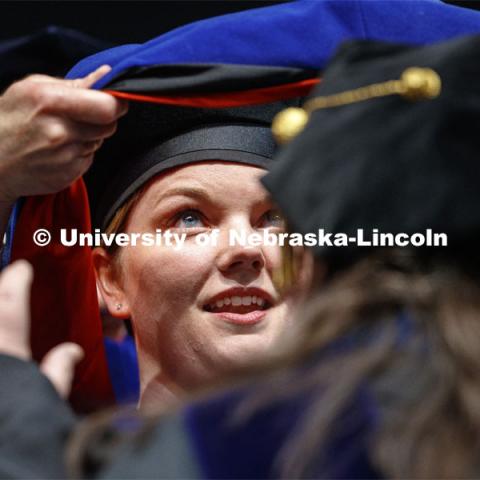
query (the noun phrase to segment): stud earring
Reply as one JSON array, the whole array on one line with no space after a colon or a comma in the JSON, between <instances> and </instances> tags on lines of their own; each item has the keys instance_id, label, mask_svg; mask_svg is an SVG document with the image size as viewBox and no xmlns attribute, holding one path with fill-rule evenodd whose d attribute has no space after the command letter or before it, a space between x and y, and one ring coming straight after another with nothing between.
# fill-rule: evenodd
<instances>
[{"instance_id":1,"label":"stud earring","mask_svg":"<svg viewBox=\"0 0 480 480\"><path fill-rule=\"evenodd\" d=\"M122 304L118 303L116 305L116 309L117 311L121 310L122 306Z\"/></svg>"}]
</instances>

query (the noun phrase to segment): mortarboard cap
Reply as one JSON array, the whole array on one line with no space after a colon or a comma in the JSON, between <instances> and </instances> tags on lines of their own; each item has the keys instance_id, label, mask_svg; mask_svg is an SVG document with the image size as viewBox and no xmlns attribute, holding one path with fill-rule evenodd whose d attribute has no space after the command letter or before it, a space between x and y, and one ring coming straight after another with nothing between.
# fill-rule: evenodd
<instances>
[{"instance_id":1,"label":"mortarboard cap","mask_svg":"<svg viewBox=\"0 0 480 480\"><path fill-rule=\"evenodd\" d=\"M125 75L105 87L116 95L143 100L148 93L148 101L132 102L128 113L120 122L116 133L98 152L92 167L85 177L88 191L94 227L106 228L118 208L139 188L154 176L168 169L207 160L233 161L267 168L273 156L276 146L270 128L274 116L289 105L300 105L297 87L290 91L289 86L302 84L307 79L306 86L311 86L315 80L316 72L290 68L226 65L193 65L189 66L143 68L137 77L137 71L132 69ZM179 105L159 103L158 92L171 96L188 95ZM249 96L253 91L260 92L259 98L252 98L254 105L248 105L248 99L241 99L239 93L247 91ZM204 101L212 93L219 97L214 101Z\"/></svg>"},{"instance_id":2,"label":"mortarboard cap","mask_svg":"<svg viewBox=\"0 0 480 480\"><path fill-rule=\"evenodd\" d=\"M477 60L480 47L480 37L467 37L449 42L418 48L369 42L352 42L342 48L325 71L322 81L305 105L311 112L305 128L279 155L273 169L262 181L285 213L294 231L304 233L323 231L356 237L359 229L396 234L432 231L447 234L449 248L474 243L480 232L480 171L478 160L480 145L480 71ZM351 245L347 247L317 246L314 252L319 256L340 260L360 256L370 250Z\"/></svg>"}]
</instances>

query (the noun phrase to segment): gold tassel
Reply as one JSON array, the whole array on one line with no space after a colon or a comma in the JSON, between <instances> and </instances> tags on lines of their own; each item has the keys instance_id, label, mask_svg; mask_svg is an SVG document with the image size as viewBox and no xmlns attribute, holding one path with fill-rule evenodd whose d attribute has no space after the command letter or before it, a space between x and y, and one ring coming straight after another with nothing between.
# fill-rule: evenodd
<instances>
[{"instance_id":1,"label":"gold tassel","mask_svg":"<svg viewBox=\"0 0 480 480\"><path fill-rule=\"evenodd\" d=\"M335 107L395 94L402 95L406 100L417 101L436 98L441 93L441 80L438 74L430 68L410 67L403 72L399 80L392 80L381 83L377 83L356 89L324 97L316 97L307 101L302 108L287 108L276 115L272 123L272 132L276 140L280 144L288 143L303 130L308 122L310 114L315 110Z\"/></svg>"}]
</instances>

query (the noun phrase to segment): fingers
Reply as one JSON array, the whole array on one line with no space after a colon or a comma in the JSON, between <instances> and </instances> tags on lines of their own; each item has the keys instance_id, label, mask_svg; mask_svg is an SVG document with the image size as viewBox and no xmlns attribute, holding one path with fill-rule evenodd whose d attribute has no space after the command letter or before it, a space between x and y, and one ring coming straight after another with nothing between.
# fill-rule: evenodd
<instances>
[{"instance_id":1,"label":"fingers","mask_svg":"<svg viewBox=\"0 0 480 480\"><path fill-rule=\"evenodd\" d=\"M94 154L101 146L103 144L103 140L94 140L87 142L83 142L82 146L83 152L80 156L83 157L89 156Z\"/></svg>"},{"instance_id":2,"label":"fingers","mask_svg":"<svg viewBox=\"0 0 480 480\"><path fill-rule=\"evenodd\" d=\"M58 115L78 121L98 125L106 125L116 121L128 111L128 102L116 98L104 92L86 88L103 75L107 69L102 67L83 79L73 80L64 80L42 75L32 75L12 85L7 91L5 97L11 99L9 107L16 110L22 109L33 110L37 114Z\"/></svg>"},{"instance_id":3,"label":"fingers","mask_svg":"<svg viewBox=\"0 0 480 480\"><path fill-rule=\"evenodd\" d=\"M29 324L30 320L29 311L30 286L33 278L33 270L29 263L23 260L19 260L6 268L0 276L0 353L14 356L28 361L31 357L28 339L29 335ZM63 343L52 349L44 358L40 366L41 371L47 376L62 397L67 397L70 392L75 366L83 357L83 349L74 343Z\"/></svg>"},{"instance_id":4,"label":"fingers","mask_svg":"<svg viewBox=\"0 0 480 480\"><path fill-rule=\"evenodd\" d=\"M44 153L45 161L50 162L51 174L55 174L55 170L62 169L67 174L69 168L75 168L75 164L78 159L81 159L87 156L93 156L103 143L102 140L93 140L95 141L80 142L76 142L61 146L53 152L51 151Z\"/></svg>"},{"instance_id":5,"label":"fingers","mask_svg":"<svg viewBox=\"0 0 480 480\"><path fill-rule=\"evenodd\" d=\"M66 85L59 85L54 88L46 88L47 86L41 85L42 91L38 93L38 104L41 110L48 113L59 114L76 121L90 123L96 125L106 125L114 122L127 113L128 109L128 103L103 92L94 90L72 88Z\"/></svg>"},{"instance_id":6,"label":"fingers","mask_svg":"<svg viewBox=\"0 0 480 480\"><path fill-rule=\"evenodd\" d=\"M30 289L33 278L33 270L30 264L24 260L18 260L5 268L0 276L0 301L18 302L23 307L28 304L30 296Z\"/></svg>"},{"instance_id":7,"label":"fingers","mask_svg":"<svg viewBox=\"0 0 480 480\"><path fill-rule=\"evenodd\" d=\"M20 260L8 266L0 275L0 353L11 355L26 360L31 359L31 353L29 343L30 319L30 289L33 277L33 270L29 263L23 260Z\"/></svg>"},{"instance_id":8,"label":"fingers","mask_svg":"<svg viewBox=\"0 0 480 480\"><path fill-rule=\"evenodd\" d=\"M37 154L35 159L38 166L38 170L46 177L45 181L48 185L48 190L52 192L56 192L63 189L85 173L92 164L95 152L101 147L102 141L94 141L90 142L80 142L64 145L53 151L46 151L41 154Z\"/></svg>"},{"instance_id":9,"label":"fingers","mask_svg":"<svg viewBox=\"0 0 480 480\"><path fill-rule=\"evenodd\" d=\"M34 133L35 138L31 137L29 140L35 146L34 150L49 149L71 143L82 143L91 141L102 140L111 136L116 132L117 126L116 122L103 125L93 125L81 122L77 122L61 117L50 116L43 119Z\"/></svg>"},{"instance_id":10,"label":"fingers","mask_svg":"<svg viewBox=\"0 0 480 480\"><path fill-rule=\"evenodd\" d=\"M92 125L81 122L68 122L64 124L64 133L65 143L70 142L81 142L101 140L111 137L116 131L117 127L117 123L115 122L103 125Z\"/></svg>"},{"instance_id":11,"label":"fingers","mask_svg":"<svg viewBox=\"0 0 480 480\"><path fill-rule=\"evenodd\" d=\"M80 88L89 88L99 80L105 75L111 71L111 67L108 65L102 65L85 77L77 80L76 86Z\"/></svg>"},{"instance_id":12,"label":"fingers","mask_svg":"<svg viewBox=\"0 0 480 480\"><path fill-rule=\"evenodd\" d=\"M76 364L82 360L84 353L81 347L74 343L63 343L50 350L41 362L40 369L45 376L50 380L61 397L67 398L70 392Z\"/></svg>"},{"instance_id":13,"label":"fingers","mask_svg":"<svg viewBox=\"0 0 480 480\"><path fill-rule=\"evenodd\" d=\"M58 192L66 187L86 171L92 163L94 153L100 146L102 141L115 133L118 119L127 112L128 103L103 92L87 88L111 70L109 66L102 66L84 78L76 80L63 80L43 75L33 75L11 85L0 98L0 177L2 201L13 201L21 196L26 196Z\"/></svg>"},{"instance_id":14,"label":"fingers","mask_svg":"<svg viewBox=\"0 0 480 480\"><path fill-rule=\"evenodd\" d=\"M16 186L16 194L20 196L37 195L45 194L45 192L54 193L61 191L84 174L90 167L93 162L95 152L99 149L102 143L100 139L99 141L81 142L61 146L52 151L46 150L32 154L26 159L30 163L28 174L28 178L37 179L36 182L25 181L19 182Z\"/></svg>"},{"instance_id":15,"label":"fingers","mask_svg":"<svg viewBox=\"0 0 480 480\"><path fill-rule=\"evenodd\" d=\"M102 95L103 99L103 111L93 112L89 111L88 106L85 106L85 110L80 109L80 105L74 105L66 101L64 105L58 105L65 108L68 112L72 113L72 118L81 121L93 123L104 124L115 121L126 113L128 109L128 104L126 101L117 99L109 95L109 102L104 97L106 94L102 92L89 91L92 93L98 93ZM69 81L71 86L78 89L88 89L104 76L111 71L110 65L102 65L85 77ZM99 95L85 95L84 101L94 102L95 100L99 102L98 107L100 107ZM93 115L88 116L89 113Z\"/></svg>"},{"instance_id":16,"label":"fingers","mask_svg":"<svg viewBox=\"0 0 480 480\"><path fill-rule=\"evenodd\" d=\"M39 74L35 74L31 75L25 78L33 82L40 83L44 83L67 84L76 88L89 88L99 80L105 75L111 71L111 67L108 65L102 65L92 72L85 77L77 79L69 80L53 77L47 75Z\"/></svg>"}]
</instances>

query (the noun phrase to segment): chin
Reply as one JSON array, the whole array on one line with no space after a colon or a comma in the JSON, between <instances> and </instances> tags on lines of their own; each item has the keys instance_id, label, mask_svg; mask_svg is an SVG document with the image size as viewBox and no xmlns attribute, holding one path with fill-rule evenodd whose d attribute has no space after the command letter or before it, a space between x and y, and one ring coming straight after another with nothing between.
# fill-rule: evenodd
<instances>
[{"instance_id":1,"label":"chin","mask_svg":"<svg viewBox=\"0 0 480 480\"><path fill-rule=\"evenodd\" d=\"M279 336L266 331L260 333L247 335L232 335L228 338L224 338L221 346L216 346L216 358L215 362L222 368L233 368L247 365L254 362L257 364L263 359L267 359L275 350L275 346Z\"/></svg>"}]
</instances>

